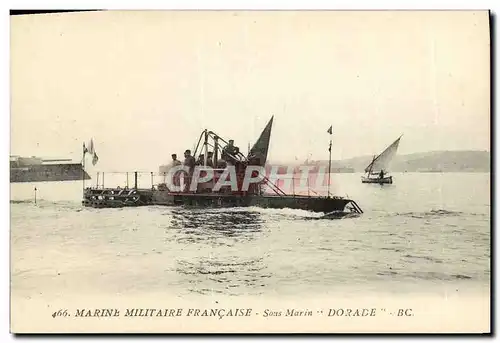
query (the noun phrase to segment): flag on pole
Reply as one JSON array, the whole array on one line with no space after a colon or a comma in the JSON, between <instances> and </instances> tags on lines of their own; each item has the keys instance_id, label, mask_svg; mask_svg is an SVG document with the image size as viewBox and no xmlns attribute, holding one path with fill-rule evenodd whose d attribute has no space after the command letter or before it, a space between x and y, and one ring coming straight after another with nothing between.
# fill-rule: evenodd
<instances>
[{"instance_id":1,"label":"flag on pole","mask_svg":"<svg viewBox=\"0 0 500 343\"><path fill-rule=\"evenodd\" d=\"M332 126L330 126L330 127L327 131L327 133L332 134Z\"/></svg>"},{"instance_id":2,"label":"flag on pole","mask_svg":"<svg viewBox=\"0 0 500 343\"><path fill-rule=\"evenodd\" d=\"M94 143L92 138L91 137L89 144L88 151L92 156L95 152L94 147Z\"/></svg>"},{"instance_id":3,"label":"flag on pole","mask_svg":"<svg viewBox=\"0 0 500 343\"><path fill-rule=\"evenodd\" d=\"M84 141L83 146L83 150L84 160L85 158L85 154L88 153L91 155L92 155L92 164L95 166L97 163L99 158L95 150L93 139L91 139L87 147Z\"/></svg>"},{"instance_id":4,"label":"flag on pole","mask_svg":"<svg viewBox=\"0 0 500 343\"><path fill-rule=\"evenodd\" d=\"M98 161L98 156L95 150L94 141L93 143L93 138L90 139L89 148L89 152L92 156L92 164L95 166Z\"/></svg>"},{"instance_id":5,"label":"flag on pole","mask_svg":"<svg viewBox=\"0 0 500 343\"><path fill-rule=\"evenodd\" d=\"M92 162L93 165L95 166L98 161L98 156L95 152L94 150L94 152Z\"/></svg>"}]
</instances>

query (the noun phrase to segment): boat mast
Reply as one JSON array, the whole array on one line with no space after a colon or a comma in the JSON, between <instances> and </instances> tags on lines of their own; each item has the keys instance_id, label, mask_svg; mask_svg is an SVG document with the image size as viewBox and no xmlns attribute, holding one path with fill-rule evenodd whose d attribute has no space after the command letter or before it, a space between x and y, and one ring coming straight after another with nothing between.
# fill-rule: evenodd
<instances>
[{"instance_id":1,"label":"boat mast","mask_svg":"<svg viewBox=\"0 0 500 343\"><path fill-rule=\"evenodd\" d=\"M207 166L208 156L208 132L209 131L205 130L204 135L204 158L203 165L206 166Z\"/></svg>"},{"instance_id":2,"label":"boat mast","mask_svg":"<svg viewBox=\"0 0 500 343\"><path fill-rule=\"evenodd\" d=\"M327 131L330 135L329 152L329 163L328 180L328 198L330 198L330 188L331 170L331 157L332 139L332 125L328 131Z\"/></svg>"},{"instance_id":3,"label":"boat mast","mask_svg":"<svg viewBox=\"0 0 500 343\"><path fill-rule=\"evenodd\" d=\"M85 143L83 143L83 147L82 154L83 152L82 161L82 192L84 196L85 190L85 156L86 150Z\"/></svg>"},{"instance_id":4,"label":"boat mast","mask_svg":"<svg viewBox=\"0 0 500 343\"><path fill-rule=\"evenodd\" d=\"M219 168L217 167L218 163L218 151L219 147L218 142L218 137L216 134L213 139L214 141L214 145L213 152L214 150L213 157L213 165L215 168Z\"/></svg>"},{"instance_id":5,"label":"boat mast","mask_svg":"<svg viewBox=\"0 0 500 343\"><path fill-rule=\"evenodd\" d=\"M375 155L374 155L373 159L370 165L370 168L368 172L368 177L370 176L372 172L373 164L377 156Z\"/></svg>"}]
</instances>

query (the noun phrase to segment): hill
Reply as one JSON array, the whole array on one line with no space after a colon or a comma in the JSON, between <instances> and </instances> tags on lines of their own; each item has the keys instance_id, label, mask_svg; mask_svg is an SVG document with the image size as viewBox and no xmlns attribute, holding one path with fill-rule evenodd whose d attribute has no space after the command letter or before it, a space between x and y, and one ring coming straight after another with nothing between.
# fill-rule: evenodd
<instances>
[{"instance_id":1,"label":"hill","mask_svg":"<svg viewBox=\"0 0 500 343\"><path fill-rule=\"evenodd\" d=\"M490 151L434 151L428 152L416 153L396 156L392 164L391 171L396 172L490 172ZM332 168L352 168L356 172L363 172L365 167L371 162L373 156L362 156L343 160L332 160ZM328 166L328 160L322 160L318 161L310 161L306 164L321 166Z\"/></svg>"}]
</instances>

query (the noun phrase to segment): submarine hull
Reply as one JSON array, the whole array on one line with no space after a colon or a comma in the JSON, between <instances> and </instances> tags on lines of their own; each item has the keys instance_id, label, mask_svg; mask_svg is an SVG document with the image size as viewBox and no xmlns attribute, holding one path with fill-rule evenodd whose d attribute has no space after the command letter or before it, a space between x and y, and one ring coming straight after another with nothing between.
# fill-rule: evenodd
<instances>
[{"instance_id":1,"label":"submarine hull","mask_svg":"<svg viewBox=\"0 0 500 343\"><path fill-rule=\"evenodd\" d=\"M283 196L265 195L250 195L202 193L176 193L162 190L142 189L101 189L89 188L85 190L84 197L82 204L87 207L94 207L103 208L110 207L143 206L153 205L162 206L177 206L199 208L256 207L265 208L282 209L286 208L293 209L297 209L314 212L331 213L362 213L362 211L356 203L351 199L340 197L314 197L287 195Z\"/></svg>"}]
</instances>

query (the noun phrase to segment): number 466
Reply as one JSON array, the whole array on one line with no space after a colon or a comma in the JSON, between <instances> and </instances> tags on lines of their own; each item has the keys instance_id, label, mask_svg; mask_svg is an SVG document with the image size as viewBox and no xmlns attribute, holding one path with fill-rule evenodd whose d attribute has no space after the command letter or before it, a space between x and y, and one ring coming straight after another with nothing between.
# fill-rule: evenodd
<instances>
[{"instance_id":1,"label":"number 466","mask_svg":"<svg viewBox=\"0 0 500 343\"><path fill-rule=\"evenodd\" d=\"M52 315L53 318L61 316L64 317L70 316L69 315L67 311L68 310L59 310L55 312Z\"/></svg>"}]
</instances>

